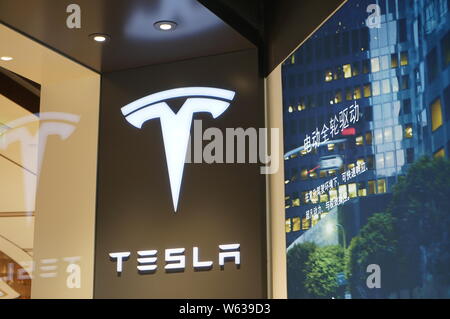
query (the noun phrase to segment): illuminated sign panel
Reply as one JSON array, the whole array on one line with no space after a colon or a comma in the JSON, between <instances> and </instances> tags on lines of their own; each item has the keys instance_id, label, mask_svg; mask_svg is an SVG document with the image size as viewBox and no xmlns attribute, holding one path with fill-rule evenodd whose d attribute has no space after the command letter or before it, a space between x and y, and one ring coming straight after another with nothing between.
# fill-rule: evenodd
<instances>
[{"instance_id":1,"label":"illuminated sign panel","mask_svg":"<svg viewBox=\"0 0 450 319\"><path fill-rule=\"evenodd\" d=\"M208 129L222 133L215 136L224 136L228 128L264 128L264 105L263 82L258 73L257 52L253 50L109 73L102 76L102 87L99 141L94 298L266 298L265 176L261 174L261 163L225 162L186 162L190 150L195 159L197 146L203 154L213 139L206 134ZM223 148L223 158L230 157L229 148ZM196 143L195 134L200 136L200 144ZM239 160L235 147L233 154ZM250 148L244 147L247 156ZM201 121L201 126L196 126L196 121Z\"/></svg>"}]
</instances>

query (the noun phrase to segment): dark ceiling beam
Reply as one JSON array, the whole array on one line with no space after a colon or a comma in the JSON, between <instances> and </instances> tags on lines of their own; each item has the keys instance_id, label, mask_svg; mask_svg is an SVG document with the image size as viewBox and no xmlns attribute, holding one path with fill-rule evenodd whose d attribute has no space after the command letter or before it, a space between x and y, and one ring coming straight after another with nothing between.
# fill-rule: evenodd
<instances>
[{"instance_id":1,"label":"dark ceiling beam","mask_svg":"<svg viewBox=\"0 0 450 319\"><path fill-rule=\"evenodd\" d=\"M0 94L1 94L22 107L30 112L34 114L39 113L40 109L40 85L34 82L24 78L14 73L3 68L0 68Z\"/></svg>"},{"instance_id":2,"label":"dark ceiling beam","mask_svg":"<svg viewBox=\"0 0 450 319\"><path fill-rule=\"evenodd\" d=\"M262 46L264 42L263 29L264 0L199 0L197 1L207 8L222 20L238 32L253 44L258 47Z\"/></svg>"}]
</instances>

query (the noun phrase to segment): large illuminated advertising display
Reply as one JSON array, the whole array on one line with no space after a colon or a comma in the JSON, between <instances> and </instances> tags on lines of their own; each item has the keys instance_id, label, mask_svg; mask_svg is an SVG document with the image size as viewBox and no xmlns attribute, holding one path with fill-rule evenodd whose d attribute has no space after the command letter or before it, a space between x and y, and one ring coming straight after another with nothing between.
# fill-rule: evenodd
<instances>
[{"instance_id":1,"label":"large illuminated advertising display","mask_svg":"<svg viewBox=\"0 0 450 319\"><path fill-rule=\"evenodd\" d=\"M450 73L450 10L448 1L403 1L397 0L365 1L349 0L283 63L282 67L285 164L285 203L288 298L449 298L450 284L449 232L450 226L450 160Z\"/></svg>"}]
</instances>

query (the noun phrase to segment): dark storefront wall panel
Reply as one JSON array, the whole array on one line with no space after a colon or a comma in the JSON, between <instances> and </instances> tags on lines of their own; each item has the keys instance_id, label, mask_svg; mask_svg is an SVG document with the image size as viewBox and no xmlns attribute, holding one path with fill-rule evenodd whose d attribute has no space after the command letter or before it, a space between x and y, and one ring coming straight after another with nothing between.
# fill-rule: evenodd
<instances>
[{"instance_id":1,"label":"dark storefront wall panel","mask_svg":"<svg viewBox=\"0 0 450 319\"><path fill-rule=\"evenodd\" d=\"M95 283L94 298L260 298L266 296L265 177L260 174L258 164L186 164L177 213L173 212L163 141L159 120L149 120L140 130L130 125L121 114L121 107L141 97L168 89L191 86L207 86L233 90L237 94L230 106L220 117L213 119L209 113L195 113L194 119L203 119L203 131L209 127L218 127L225 135L225 128L247 127L264 127L263 81L258 76L257 50L249 50L235 53L105 74L102 78L100 133L99 142L98 201L96 224ZM164 269L164 249L186 247L186 270L180 273L166 273ZM137 250L158 249L158 270L153 274L140 275L137 270ZM241 266L238 270L233 262L225 263L225 269L221 270L218 264L219 244L241 243ZM214 268L210 271L195 272L192 268L192 246L200 247L200 260L214 260ZM120 277L116 272L116 263L109 260L108 252L131 251L131 256L124 264L124 271Z\"/></svg>"}]
</instances>

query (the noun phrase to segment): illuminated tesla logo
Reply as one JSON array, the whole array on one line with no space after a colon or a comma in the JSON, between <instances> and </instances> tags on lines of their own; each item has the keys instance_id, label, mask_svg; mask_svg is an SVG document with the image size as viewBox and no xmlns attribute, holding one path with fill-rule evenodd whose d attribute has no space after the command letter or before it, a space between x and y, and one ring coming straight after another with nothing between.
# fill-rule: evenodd
<instances>
[{"instance_id":1,"label":"illuminated tesla logo","mask_svg":"<svg viewBox=\"0 0 450 319\"><path fill-rule=\"evenodd\" d=\"M149 120L159 118L161 123L165 151L172 197L174 212L176 212L177 208L185 161L193 114L197 112L208 112L215 118L221 115L229 106L235 95L235 92L222 89L207 87L187 87L168 90L149 95L124 106L121 110L127 121L134 126L140 129L145 122ZM183 97L188 97L176 115L171 109L165 101Z\"/></svg>"}]
</instances>

